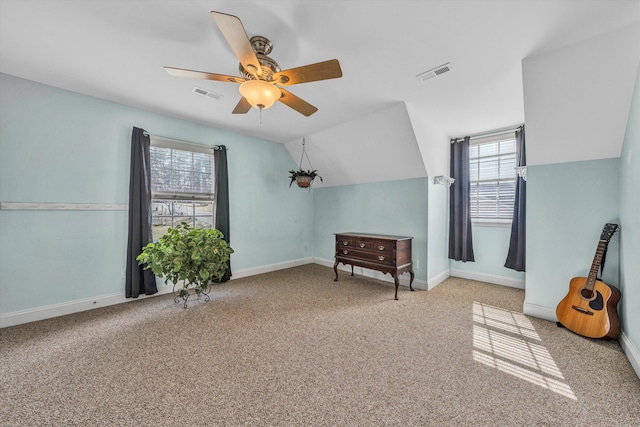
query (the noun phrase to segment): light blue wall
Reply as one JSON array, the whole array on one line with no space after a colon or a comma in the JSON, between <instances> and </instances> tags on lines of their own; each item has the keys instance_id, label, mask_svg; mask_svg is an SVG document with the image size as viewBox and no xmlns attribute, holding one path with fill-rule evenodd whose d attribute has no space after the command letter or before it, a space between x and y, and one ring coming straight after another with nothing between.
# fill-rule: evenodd
<instances>
[{"instance_id":1,"label":"light blue wall","mask_svg":"<svg viewBox=\"0 0 640 427\"><path fill-rule=\"evenodd\" d=\"M335 252L335 232L358 232L413 236L412 249L413 260L419 264L413 268L417 279L426 281L427 239L427 222L428 178L418 178L416 179L402 180L321 188L313 189L315 218L314 225L314 256L326 260L333 260Z\"/></svg>"},{"instance_id":2,"label":"light blue wall","mask_svg":"<svg viewBox=\"0 0 640 427\"><path fill-rule=\"evenodd\" d=\"M449 199L449 190L446 186L439 184L434 184L433 179L429 179L428 192L428 221L427 280L430 288L438 284L448 276L450 267L449 263L448 254Z\"/></svg>"},{"instance_id":3,"label":"light blue wall","mask_svg":"<svg viewBox=\"0 0 640 427\"><path fill-rule=\"evenodd\" d=\"M622 228L620 234L621 258L621 275L619 284L623 297L620 303L620 314L624 332L636 350L640 350L640 68L636 80L635 89L630 111L620 162L620 219Z\"/></svg>"},{"instance_id":4,"label":"light blue wall","mask_svg":"<svg viewBox=\"0 0 640 427\"><path fill-rule=\"evenodd\" d=\"M511 228L510 230L510 224L507 226L494 226L478 225L474 223L472 226L472 234L475 262L465 262L450 260L450 267L454 275L456 270L467 273L477 273L480 275L486 275L486 281L505 279L524 282L525 273L506 268L504 266L508 252Z\"/></svg>"},{"instance_id":5,"label":"light blue wall","mask_svg":"<svg viewBox=\"0 0 640 427\"><path fill-rule=\"evenodd\" d=\"M525 305L533 304L547 310L551 316L555 316L555 308L568 291L570 278L587 276L592 263L603 227L607 222L618 223L618 178L619 158L566 163L528 167L527 196L527 264ZM607 284L619 286L619 233L616 233L610 242L603 279Z\"/></svg>"},{"instance_id":6,"label":"light blue wall","mask_svg":"<svg viewBox=\"0 0 640 427\"><path fill-rule=\"evenodd\" d=\"M246 136L142 110L0 74L0 202L127 203L131 130L134 125L154 134L208 145L223 144L228 147L231 227L232 267L236 271L310 257L313 237L309 218L313 218L312 198L308 193L288 189L288 170L296 165L282 144ZM125 266L127 211L2 211L0 215L0 313L7 313L122 292L125 286L120 271Z\"/></svg>"}]
</instances>

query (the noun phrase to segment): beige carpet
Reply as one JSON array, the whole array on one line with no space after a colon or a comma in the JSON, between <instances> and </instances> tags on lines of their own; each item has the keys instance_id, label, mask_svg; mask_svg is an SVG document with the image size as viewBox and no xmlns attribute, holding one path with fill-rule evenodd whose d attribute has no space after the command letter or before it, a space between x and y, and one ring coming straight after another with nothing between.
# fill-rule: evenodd
<instances>
[{"instance_id":1,"label":"beige carpet","mask_svg":"<svg viewBox=\"0 0 640 427\"><path fill-rule=\"evenodd\" d=\"M0 330L0 426L483 426L640 426L640 381L616 342L591 341L556 327L554 323L522 316L523 290L451 278L429 292L400 289L398 301L394 301L392 284L342 273L336 283L331 268L309 265L215 285L211 302L193 300L185 310L167 295Z\"/></svg>"}]
</instances>

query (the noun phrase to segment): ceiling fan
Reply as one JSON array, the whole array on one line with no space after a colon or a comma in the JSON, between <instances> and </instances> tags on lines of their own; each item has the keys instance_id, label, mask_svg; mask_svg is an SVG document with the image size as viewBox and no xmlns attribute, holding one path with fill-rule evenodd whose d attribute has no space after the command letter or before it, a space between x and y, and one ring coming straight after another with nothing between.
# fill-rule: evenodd
<instances>
[{"instance_id":1,"label":"ceiling fan","mask_svg":"<svg viewBox=\"0 0 640 427\"><path fill-rule=\"evenodd\" d=\"M262 36L255 36L249 39L239 18L235 16L212 10L211 14L231 48L240 61L239 69L240 77L169 67L163 67L172 76L196 78L241 84L239 90L242 96L232 114L245 114L253 107L261 110L272 106L277 100L306 116L313 114L319 109L281 87L297 84L343 77L339 62L335 59L290 69L282 71L276 61L267 56L272 50L273 45L268 39Z\"/></svg>"}]
</instances>

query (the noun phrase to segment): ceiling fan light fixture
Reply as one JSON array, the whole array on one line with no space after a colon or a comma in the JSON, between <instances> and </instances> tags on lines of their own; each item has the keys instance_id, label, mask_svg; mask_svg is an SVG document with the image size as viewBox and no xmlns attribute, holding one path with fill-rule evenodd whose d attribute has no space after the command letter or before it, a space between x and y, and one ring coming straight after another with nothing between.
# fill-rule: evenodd
<instances>
[{"instance_id":1,"label":"ceiling fan light fixture","mask_svg":"<svg viewBox=\"0 0 640 427\"><path fill-rule=\"evenodd\" d=\"M247 99L247 100L252 107L260 109L265 109L270 107L281 97L282 93L274 84L261 80L249 80L244 82L240 85L239 90L242 96Z\"/></svg>"}]
</instances>

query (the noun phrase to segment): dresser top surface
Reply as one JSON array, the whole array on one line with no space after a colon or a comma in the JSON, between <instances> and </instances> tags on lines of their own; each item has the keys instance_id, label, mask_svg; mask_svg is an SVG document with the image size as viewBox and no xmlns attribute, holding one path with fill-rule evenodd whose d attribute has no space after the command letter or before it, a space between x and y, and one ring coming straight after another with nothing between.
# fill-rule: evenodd
<instances>
[{"instance_id":1,"label":"dresser top surface","mask_svg":"<svg viewBox=\"0 0 640 427\"><path fill-rule=\"evenodd\" d=\"M414 239L410 236L399 236L395 235L375 234L364 233L352 232L343 232L341 233L333 233L337 236L343 236L356 238L360 237L361 238L369 238L389 240L401 240Z\"/></svg>"}]
</instances>

